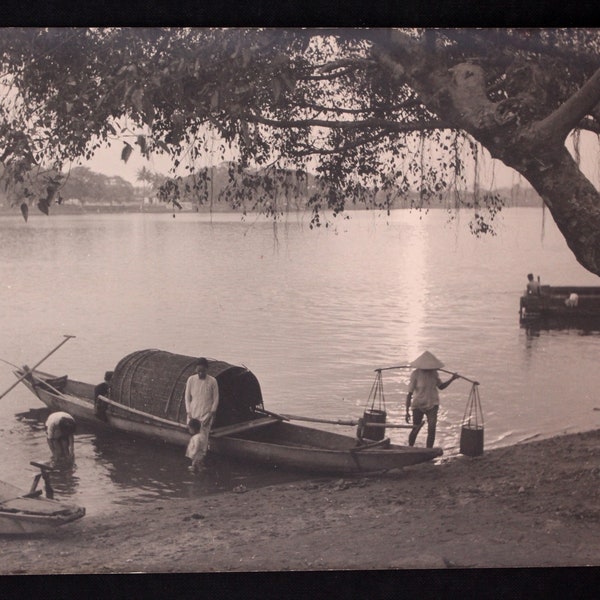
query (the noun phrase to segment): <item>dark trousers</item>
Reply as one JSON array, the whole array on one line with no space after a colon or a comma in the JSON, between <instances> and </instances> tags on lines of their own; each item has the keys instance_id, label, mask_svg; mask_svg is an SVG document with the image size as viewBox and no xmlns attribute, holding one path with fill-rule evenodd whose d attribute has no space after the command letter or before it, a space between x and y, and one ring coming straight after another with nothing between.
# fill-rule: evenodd
<instances>
[{"instance_id":1,"label":"dark trousers","mask_svg":"<svg viewBox=\"0 0 600 600\"><path fill-rule=\"evenodd\" d=\"M413 428L409 435L409 445L414 446L418 434L422 426L424 416L427 416L427 440L426 444L427 448L432 448L435 440L437 419L439 407L437 405L425 411L417 408L413 409Z\"/></svg>"}]
</instances>

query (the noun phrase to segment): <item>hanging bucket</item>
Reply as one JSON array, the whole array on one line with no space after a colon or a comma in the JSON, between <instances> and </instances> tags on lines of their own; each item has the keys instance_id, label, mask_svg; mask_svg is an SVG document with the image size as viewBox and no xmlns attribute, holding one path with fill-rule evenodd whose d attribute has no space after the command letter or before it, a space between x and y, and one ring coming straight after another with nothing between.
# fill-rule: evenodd
<instances>
[{"instance_id":1,"label":"hanging bucket","mask_svg":"<svg viewBox=\"0 0 600 600\"><path fill-rule=\"evenodd\" d=\"M477 427L465 425L461 428L460 443L460 453L468 456L475 457L483 454L484 442L484 428L482 425Z\"/></svg>"},{"instance_id":2,"label":"hanging bucket","mask_svg":"<svg viewBox=\"0 0 600 600\"><path fill-rule=\"evenodd\" d=\"M370 408L372 409L366 409L363 414L363 421L364 425L362 431L362 437L370 440L377 441L383 440L385 437L385 427L370 427L368 423L385 423L386 421L387 414L385 410L379 410Z\"/></svg>"},{"instance_id":3,"label":"hanging bucket","mask_svg":"<svg viewBox=\"0 0 600 600\"><path fill-rule=\"evenodd\" d=\"M473 384L469 397L463 418L460 439L460 453L471 457L482 456L484 447L484 433L483 416L478 389L478 384Z\"/></svg>"}]
</instances>

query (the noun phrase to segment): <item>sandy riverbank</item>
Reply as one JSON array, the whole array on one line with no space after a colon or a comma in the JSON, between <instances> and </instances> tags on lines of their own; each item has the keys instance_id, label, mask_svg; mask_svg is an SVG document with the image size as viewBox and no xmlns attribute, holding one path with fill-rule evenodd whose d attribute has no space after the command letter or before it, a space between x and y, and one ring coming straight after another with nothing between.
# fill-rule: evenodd
<instances>
[{"instance_id":1,"label":"sandy riverbank","mask_svg":"<svg viewBox=\"0 0 600 600\"><path fill-rule=\"evenodd\" d=\"M0 573L199 572L316 569L368 569L600 565L600 429L491 451L476 459L461 457L437 464L425 464L371 478L322 478L195 499L157 501L131 511L122 509L109 520L93 515L44 537L4 538L0 546Z\"/></svg>"}]
</instances>

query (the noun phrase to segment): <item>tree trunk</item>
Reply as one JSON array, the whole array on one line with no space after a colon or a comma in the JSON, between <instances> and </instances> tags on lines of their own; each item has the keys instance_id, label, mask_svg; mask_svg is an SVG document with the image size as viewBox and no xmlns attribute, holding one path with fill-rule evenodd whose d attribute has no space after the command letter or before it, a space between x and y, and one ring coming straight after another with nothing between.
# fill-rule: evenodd
<instances>
[{"instance_id":1,"label":"tree trunk","mask_svg":"<svg viewBox=\"0 0 600 600\"><path fill-rule=\"evenodd\" d=\"M571 250L580 264L588 270L600 276L600 194L580 170L578 166L564 146L551 153L546 151L540 161L530 155L519 161L517 152L512 153L516 160L504 161L510 166L514 168L526 178L542 198Z\"/></svg>"}]
</instances>

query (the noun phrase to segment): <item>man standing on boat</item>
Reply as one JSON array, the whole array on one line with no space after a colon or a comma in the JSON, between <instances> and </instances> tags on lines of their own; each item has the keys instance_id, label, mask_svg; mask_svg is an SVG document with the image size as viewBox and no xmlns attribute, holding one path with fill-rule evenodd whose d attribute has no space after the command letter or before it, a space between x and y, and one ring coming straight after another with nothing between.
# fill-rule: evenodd
<instances>
[{"instance_id":1,"label":"man standing on boat","mask_svg":"<svg viewBox=\"0 0 600 600\"><path fill-rule=\"evenodd\" d=\"M426 416L428 429L426 447L432 448L435 441L437 418L439 407L439 398L438 389L442 390L449 386L458 376L455 372L447 382L442 382L437 371L445 365L427 350L409 365L416 368L411 374L408 392L406 399L406 422L410 423L411 419L410 410L412 404L413 414L413 427L409 435L409 445L414 446L418 434L422 426L424 417Z\"/></svg>"},{"instance_id":2,"label":"man standing on boat","mask_svg":"<svg viewBox=\"0 0 600 600\"><path fill-rule=\"evenodd\" d=\"M526 295L540 295L541 290L541 286L539 280L537 282L534 278L534 274L530 273L527 275L528 281L526 291Z\"/></svg>"},{"instance_id":3,"label":"man standing on boat","mask_svg":"<svg viewBox=\"0 0 600 600\"><path fill-rule=\"evenodd\" d=\"M187 415L187 422L189 423L191 419L196 419L200 422L201 426L200 432L201 440L200 446L202 457L204 457L208 448L209 435L216 413L219 401L219 393L217 380L208 373L208 362L205 357L198 360L195 374L189 377L186 384L185 395L185 403Z\"/></svg>"}]
</instances>

